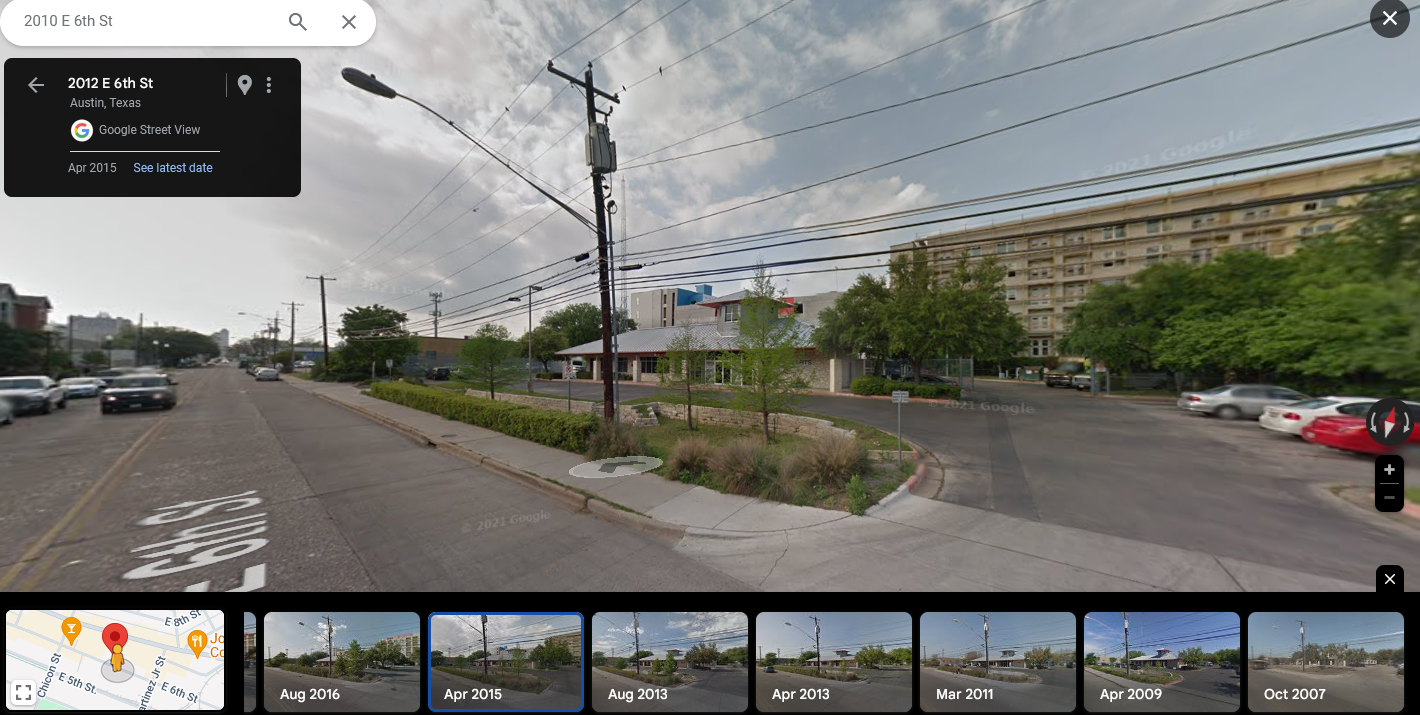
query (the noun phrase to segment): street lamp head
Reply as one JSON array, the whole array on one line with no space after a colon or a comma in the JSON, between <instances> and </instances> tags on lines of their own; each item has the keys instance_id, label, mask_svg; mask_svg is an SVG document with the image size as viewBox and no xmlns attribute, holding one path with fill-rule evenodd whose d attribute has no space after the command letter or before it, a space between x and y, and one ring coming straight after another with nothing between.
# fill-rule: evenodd
<instances>
[{"instance_id":1,"label":"street lamp head","mask_svg":"<svg viewBox=\"0 0 1420 715\"><path fill-rule=\"evenodd\" d=\"M543 290L543 288L539 286L530 286L531 291L539 291Z\"/></svg>"},{"instance_id":2,"label":"street lamp head","mask_svg":"<svg viewBox=\"0 0 1420 715\"><path fill-rule=\"evenodd\" d=\"M368 92L387 98L393 98L397 97L397 92L387 85L377 79L373 74L369 74L353 68L348 67L341 70L342 77L351 84Z\"/></svg>"}]
</instances>

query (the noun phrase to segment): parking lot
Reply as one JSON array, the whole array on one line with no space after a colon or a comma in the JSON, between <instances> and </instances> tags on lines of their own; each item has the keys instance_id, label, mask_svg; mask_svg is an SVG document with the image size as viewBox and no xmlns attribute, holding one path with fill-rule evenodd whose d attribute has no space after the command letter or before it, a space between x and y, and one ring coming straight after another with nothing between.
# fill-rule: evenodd
<instances>
[{"instance_id":1,"label":"parking lot","mask_svg":"<svg viewBox=\"0 0 1420 715\"><path fill-rule=\"evenodd\" d=\"M844 682L780 671L773 673L755 672L756 707L762 712L905 712L912 707L911 673L907 671L907 677L889 678L875 682Z\"/></svg>"},{"instance_id":2,"label":"parking lot","mask_svg":"<svg viewBox=\"0 0 1420 715\"><path fill-rule=\"evenodd\" d=\"M1403 677L1390 665L1349 669L1341 674L1323 675L1286 667L1247 671L1248 707L1252 712L1399 712L1405 705ZM1305 690L1308 697L1298 697L1298 690Z\"/></svg>"},{"instance_id":3,"label":"parking lot","mask_svg":"<svg viewBox=\"0 0 1420 715\"><path fill-rule=\"evenodd\" d=\"M1083 670L1083 703L1088 712L1128 713L1139 712L1238 712L1241 706L1237 677L1231 669L1218 668L1167 672L1182 676L1183 680L1164 685L1141 683L1101 672L1088 667Z\"/></svg>"},{"instance_id":4,"label":"parking lot","mask_svg":"<svg viewBox=\"0 0 1420 715\"><path fill-rule=\"evenodd\" d=\"M689 683L671 688L650 685L596 668L592 669L592 683L590 702L595 712L728 712L739 713L747 710L749 689L747 668L694 669L682 674L694 678Z\"/></svg>"},{"instance_id":5,"label":"parking lot","mask_svg":"<svg viewBox=\"0 0 1420 715\"><path fill-rule=\"evenodd\" d=\"M919 706L927 712L1071 712L1076 708L1077 669L1055 667L1047 669L1028 670L1008 669L1004 672L1035 675L1041 682L1009 683L943 671L936 668L924 668L920 671Z\"/></svg>"}]
</instances>

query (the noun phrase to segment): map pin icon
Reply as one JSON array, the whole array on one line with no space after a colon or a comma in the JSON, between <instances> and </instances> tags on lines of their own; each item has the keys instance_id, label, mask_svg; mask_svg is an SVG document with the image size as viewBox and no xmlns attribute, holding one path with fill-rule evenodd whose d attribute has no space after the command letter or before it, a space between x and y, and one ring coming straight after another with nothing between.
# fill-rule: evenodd
<instances>
[{"instance_id":1,"label":"map pin icon","mask_svg":"<svg viewBox=\"0 0 1420 715\"><path fill-rule=\"evenodd\" d=\"M189 633L187 637L188 646L194 653L195 657L200 658L201 652L206 645L208 640L206 633L200 630L194 630Z\"/></svg>"},{"instance_id":2,"label":"map pin icon","mask_svg":"<svg viewBox=\"0 0 1420 715\"><path fill-rule=\"evenodd\" d=\"M239 77L237 82L243 94L246 95L251 86L252 81L249 75L243 75Z\"/></svg>"},{"instance_id":3,"label":"map pin icon","mask_svg":"<svg viewBox=\"0 0 1420 715\"><path fill-rule=\"evenodd\" d=\"M76 638L82 630L82 623L76 618L71 616L67 618L62 622L61 627L63 635L67 638L72 646Z\"/></svg>"}]
</instances>

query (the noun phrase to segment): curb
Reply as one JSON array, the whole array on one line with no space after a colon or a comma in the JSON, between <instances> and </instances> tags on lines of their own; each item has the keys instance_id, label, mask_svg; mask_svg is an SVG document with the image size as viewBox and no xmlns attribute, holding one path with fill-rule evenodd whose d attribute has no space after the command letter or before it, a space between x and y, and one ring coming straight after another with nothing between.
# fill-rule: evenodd
<instances>
[{"instance_id":1,"label":"curb","mask_svg":"<svg viewBox=\"0 0 1420 715\"><path fill-rule=\"evenodd\" d=\"M656 519L624 510L599 499L587 499L586 504L589 511L595 516L636 530L651 536L678 543L685 535L686 527L667 523Z\"/></svg>"},{"instance_id":2,"label":"curb","mask_svg":"<svg viewBox=\"0 0 1420 715\"><path fill-rule=\"evenodd\" d=\"M327 396L313 390L309 393L321 399L376 421L393 429L421 446L428 446L437 447L438 443L430 439L422 433L407 426L378 414Z\"/></svg>"}]
</instances>

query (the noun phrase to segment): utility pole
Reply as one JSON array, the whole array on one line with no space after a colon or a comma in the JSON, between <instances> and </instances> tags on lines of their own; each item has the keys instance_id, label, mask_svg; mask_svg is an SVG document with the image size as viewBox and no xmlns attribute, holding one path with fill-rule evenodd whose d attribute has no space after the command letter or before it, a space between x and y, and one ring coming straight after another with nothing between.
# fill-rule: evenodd
<instances>
[{"instance_id":1,"label":"utility pole","mask_svg":"<svg viewBox=\"0 0 1420 715\"><path fill-rule=\"evenodd\" d=\"M323 351L322 368L328 368L329 362L328 328L326 306L325 281L336 281L337 278L321 276L315 277L307 276L306 279L316 280L320 281L321 306L322 318L322 337Z\"/></svg>"},{"instance_id":2,"label":"utility pole","mask_svg":"<svg viewBox=\"0 0 1420 715\"><path fill-rule=\"evenodd\" d=\"M484 675L488 676L488 663L487 640L487 615L482 615L481 618L483 647Z\"/></svg>"},{"instance_id":3,"label":"utility pole","mask_svg":"<svg viewBox=\"0 0 1420 715\"><path fill-rule=\"evenodd\" d=\"M809 616L815 622L815 646L817 670L820 678L822 671L822 655L820 641L820 632L819 617L815 616Z\"/></svg>"},{"instance_id":4,"label":"utility pole","mask_svg":"<svg viewBox=\"0 0 1420 715\"><path fill-rule=\"evenodd\" d=\"M611 362L614 368L613 393L613 402L615 406L615 417L619 423L619 391L620 373L619 341L621 313L613 307L612 356ZM609 272L610 280L610 289L614 305L616 296L615 259L616 248L613 229L608 223L608 249L611 268ZM614 201L609 201L612 213L616 213L616 205ZM610 194L610 186L606 187Z\"/></svg>"},{"instance_id":5,"label":"utility pole","mask_svg":"<svg viewBox=\"0 0 1420 715\"><path fill-rule=\"evenodd\" d=\"M292 302L290 303L283 303L283 305L288 305L291 309L291 316L289 329L290 331L290 364L288 365L294 372L295 352L295 315L297 306L304 307L304 304Z\"/></svg>"},{"instance_id":6,"label":"utility pole","mask_svg":"<svg viewBox=\"0 0 1420 715\"><path fill-rule=\"evenodd\" d=\"M1307 660L1307 653L1305 647L1305 622L1302 620L1298 620L1299 626L1299 634L1301 646L1302 662L1302 669L1304 673Z\"/></svg>"},{"instance_id":7,"label":"utility pole","mask_svg":"<svg viewBox=\"0 0 1420 715\"><path fill-rule=\"evenodd\" d=\"M533 382L532 369L533 357L532 334L533 330L532 317L532 312L533 292L542 290L541 286L530 285L528 293L528 332L525 338L528 344L528 361L527 365L528 383L527 388L529 392L533 392Z\"/></svg>"},{"instance_id":8,"label":"utility pole","mask_svg":"<svg viewBox=\"0 0 1420 715\"><path fill-rule=\"evenodd\" d=\"M327 657L329 661L329 677L333 678L333 664L335 656L333 648L333 624L329 616L323 617L327 622Z\"/></svg>"},{"instance_id":9,"label":"utility pole","mask_svg":"<svg viewBox=\"0 0 1420 715\"><path fill-rule=\"evenodd\" d=\"M989 617L984 614L979 614L983 619L983 639L985 651L985 671L989 679L990 673L990 660L989 637Z\"/></svg>"},{"instance_id":10,"label":"utility pole","mask_svg":"<svg viewBox=\"0 0 1420 715\"><path fill-rule=\"evenodd\" d=\"M620 103L619 96L610 94L595 88L591 63L588 63L582 81L555 68L549 59L548 71L582 88L585 93L588 123L587 159L592 168L591 176L595 200L599 264L599 285L602 325L602 366L604 419L612 420L616 412L615 403L614 373L607 372L607 365L611 358L612 326L612 311L609 278L610 265L605 198L602 175L616 171L615 144L609 141L609 130L597 121L596 97L600 96L616 104ZM603 113L609 117L612 109Z\"/></svg>"},{"instance_id":11,"label":"utility pole","mask_svg":"<svg viewBox=\"0 0 1420 715\"><path fill-rule=\"evenodd\" d=\"M1124 657L1126 674L1130 673L1130 668L1129 657L1130 653L1128 645L1128 616L1127 612L1122 612L1123 619L1124 639Z\"/></svg>"},{"instance_id":12,"label":"utility pole","mask_svg":"<svg viewBox=\"0 0 1420 715\"><path fill-rule=\"evenodd\" d=\"M138 322L136 337L136 342L134 346L134 367L138 367L142 366L141 355L143 340L144 314L140 312L140 319Z\"/></svg>"},{"instance_id":13,"label":"utility pole","mask_svg":"<svg viewBox=\"0 0 1420 715\"><path fill-rule=\"evenodd\" d=\"M438 321L442 314L439 308L443 293L441 292L432 292L428 294L433 303L434 309L430 314L433 318L433 337L438 338Z\"/></svg>"},{"instance_id":14,"label":"utility pole","mask_svg":"<svg viewBox=\"0 0 1420 715\"><path fill-rule=\"evenodd\" d=\"M639 627L638 612L633 612L633 626L634 648L633 657L636 661L637 669L637 673L639 676L641 668L640 663L641 659L639 655L640 651L639 644ZM590 79L590 70L587 71ZM606 305L605 300L603 305ZM604 293L604 299L606 294Z\"/></svg>"}]
</instances>

